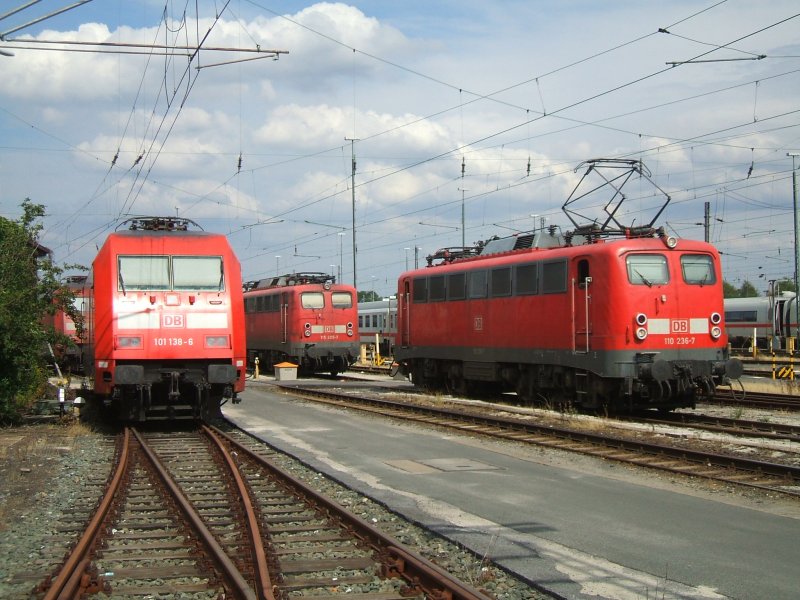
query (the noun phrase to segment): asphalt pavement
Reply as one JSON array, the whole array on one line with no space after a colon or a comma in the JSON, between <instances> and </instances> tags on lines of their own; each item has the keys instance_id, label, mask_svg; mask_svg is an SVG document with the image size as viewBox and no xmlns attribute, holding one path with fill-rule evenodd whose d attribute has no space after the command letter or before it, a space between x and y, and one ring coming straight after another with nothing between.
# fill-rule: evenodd
<instances>
[{"instance_id":1,"label":"asphalt pavement","mask_svg":"<svg viewBox=\"0 0 800 600\"><path fill-rule=\"evenodd\" d=\"M795 600L800 590L800 503L779 498L772 502L738 501L735 494L670 482L668 475L643 475L612 462L558 453L534 447L463 436L320 405L276 393L271 385L249 384L240 404L222 407L229 420L328 475L509 569L562 597L580 599L762 598Z\"/></svg>"}]
</instances>

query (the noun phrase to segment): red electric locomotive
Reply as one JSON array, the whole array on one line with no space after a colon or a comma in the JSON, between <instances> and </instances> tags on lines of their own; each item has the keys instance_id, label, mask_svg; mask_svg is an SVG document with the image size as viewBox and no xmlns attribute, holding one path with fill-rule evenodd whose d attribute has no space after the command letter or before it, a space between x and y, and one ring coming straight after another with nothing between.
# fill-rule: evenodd
<instances>
[{"instance_id":1,"label":"red electric locomotive","mask_svg":"<svg viewBox=\"0 0 800 600\"><path fill-rule=\"evenodd\" d=\"M218 415L220 404L228 400L237 401L237 393L244 390L245 374L244 317L240 265L225 236L205 232L189 219L148 217L127 220L130 229L110 234L93 263L95 315L94 332L94 390L118 419L140 421L168 418L208 418Z\"/></svg>"},{"instance_id":2,"label":"red electric locomotive","mask_svg":"<svg viewBox=\"0 0 800 600\"><path fill-rule=\"evenodd\" d=\"M721 269L718 252L709 243L676 239L650 227L614 231L592 226L562 237L554 228L493 240L474 250L440 251L429 259L429 267L401 274L398 285L398 339L394 358L417 385L465 393L482 388L516 392L524 401L618 410L693 407L698 396L712 394L716 386L742 374L741 362L729 358L725 333Z\"/></svg>"},{"instance_id":3,"label":"red electric locomotive","mask_svg":"<svg viewBox=\"0 0 800 600\"><path fill-rule=\"evenodd\" d=\"M76 323L68 313L62 310L57 310L52 317L47 319L47 324L53 327L60 336L61 340L53 349L57 360L62 367L72 372L83 372L85 367L83 362L84 352L91 335L91 308L92 304L91 289L91 284L87 275L71 275L65 279L63 287L67 289L73 294L74 298L72 303L76 314L82 317L82 328L78 328Z\"/></svg>"},{"instance_id":4,"label":"red electric locomotive","mask_svg":"<svg viewBox=\"0 0 800 600\"><path fill-rule=\"evenodd\" d=\"M248 359L253 363L258 359L259 364L268 369L279 363L287 361L297 365L301 373L328 372L335 375L346 370L356 361L359 351L359 341L357 329L357 295L354 287L335 283L335 277L322 273L296 273L245 284L245 316L247 336Z\"/></svg>"}]
</instances>

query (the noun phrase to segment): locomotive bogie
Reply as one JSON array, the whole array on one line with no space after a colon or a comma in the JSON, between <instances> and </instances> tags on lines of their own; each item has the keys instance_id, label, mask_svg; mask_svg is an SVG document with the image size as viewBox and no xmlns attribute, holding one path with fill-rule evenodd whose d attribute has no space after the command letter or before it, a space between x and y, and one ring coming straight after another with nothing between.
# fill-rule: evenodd
<instances>
[{"instance_id":1,"label":"locomotive bogie","mask_svg":"<svg viewBox=\"0 0 800 600\"><path fill-rule=\"evenodd\" d=\"M567 403L589 408L625 409L693 407L697 398L712 394L716 386L741 375L740 363L728 359L724 327L719 259L712 245L685 241L670 246L657 239L644 238L547 249L524 249L456 260L401 275L398 288L399 320L396 359L416 384L455 390L471 390L477 385L517 392L526 402Z\"/></svg>"}]
</instances>

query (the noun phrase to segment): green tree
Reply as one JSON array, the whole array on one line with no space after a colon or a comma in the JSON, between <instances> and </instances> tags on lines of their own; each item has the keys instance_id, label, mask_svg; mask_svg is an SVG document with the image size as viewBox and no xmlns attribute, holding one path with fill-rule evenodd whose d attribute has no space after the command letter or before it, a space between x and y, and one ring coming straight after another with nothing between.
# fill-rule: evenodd
<instances>
[{"instance_id":1,"label":"green tree","mask_svg":"<svg viewBox=\"0 0 800 600\"><path fill-rule=\"evenodd\" d=\"M775 289L781 292L796 292L794 281L787 278L779 280L775 282Z\"/></svg>"},{"instance_id":2,"label":"green tree","mask_svg":"<svg viewBox=\"0 0 800 600\"><path fill-rule=\"evenodd\" d=\"M739 297L746 298L759 296L758 292L754 285L747 280L745 280L742 284L739 290Z\"/></svg>"},{"instance_id":3,"label":"green tree","mask_svg":"<svg viewBox=\"0 0 800 600\"><path fill-rule=\"evenodd\" d=\"M0 217L0 423L14 422L41 391L47 379L47 343L56 341L51 327L45 326L45 317L63 309L80 322L72 303L73 294L61 285L59 279L62 269L53 264L48 254L41 251L37 240L43 226L39 221L44 215L44 207L26 199L21 205L24 213L17 222Z\"/></svg>"},{"instance_id":4,"label":"green tree","mask_svg":"<svg viewBox=\"0 0 800 600\"><path fill-rule=\"evenodd\" d=\"M364 302L376 301L381 299L379 295L375 291L372 290L368 291L357 291L357 300L359 303Z\"/></svg>"},{"instance_id":5,"label":"green tree","mask_svg":"<svg viewBox=\"0 0 800 600\"><path fill-rule=\"evenodd\" d=\"M723 294L724 298L739 298L739 290L733 285L727 281L723 281Z\"/></svg>"}]
</instances>

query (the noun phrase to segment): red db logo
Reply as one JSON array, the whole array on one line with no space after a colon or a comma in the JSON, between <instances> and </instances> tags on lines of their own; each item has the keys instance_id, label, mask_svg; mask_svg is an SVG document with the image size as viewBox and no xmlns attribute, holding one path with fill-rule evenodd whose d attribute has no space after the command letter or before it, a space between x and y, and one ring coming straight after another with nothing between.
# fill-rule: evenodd
<instances>
[{"instance_id":1,"label":"red db logo","mask_svg":"<svg viewBox=\"0 0 800 600\"><path fill-rule=\"evenodd\" d=\"M165 328L181 328L185 327L184 315L176 314L164 314L162 317L162 326Z\"/></svg>"}]
</instances>

